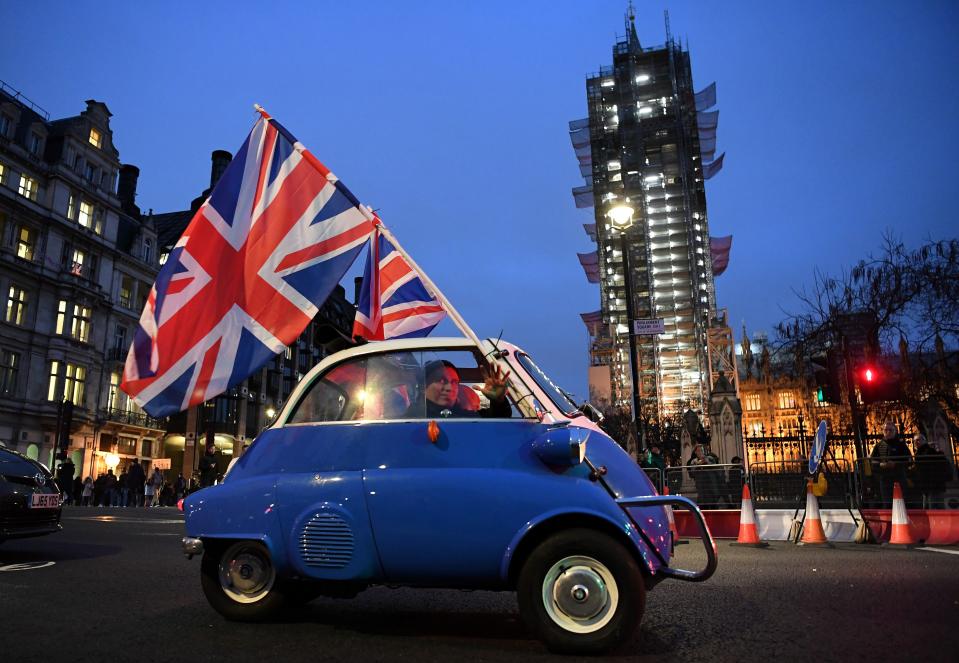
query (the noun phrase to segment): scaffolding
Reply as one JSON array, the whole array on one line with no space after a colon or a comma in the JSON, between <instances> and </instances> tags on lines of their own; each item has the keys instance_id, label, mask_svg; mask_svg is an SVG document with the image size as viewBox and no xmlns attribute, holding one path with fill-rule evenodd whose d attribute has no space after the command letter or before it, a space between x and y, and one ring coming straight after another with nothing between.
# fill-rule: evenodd
<instances>
[{"instance_id":1,"label":"scaffolding","mask_svg":"<svg viewBox=\"0 0 959 663\"><path fill-rule=\"evenodd\" d=\"M704 413L711 380L707 330L716 309L703 169L703 148L713 157L717 115L702 113L715 103L715 86L694 94L688 51L672 39L667 16L665 45L642 48L631 15L626 16L626 36L618 39L613 49L613 64L586 78L588 118L570 123L570 134L586 184L574 190L577 207L594 206L595 222L591 236L596 238L602 321L608 331L608 342L604 344L602 361L610 366L611 393L615 405L627 407L631 401L629 319L663 318L665 333L635 338L639 401L657 403L660 417L681 402ZM625 203L634 209L633 223L625 232L630 274L625 274L620 230L614 229L607 215L613 207ZM631 302L626 303L626 278L630 279ZM717 173L722 161L710 170Z\"/></svg>"}]
</instances>

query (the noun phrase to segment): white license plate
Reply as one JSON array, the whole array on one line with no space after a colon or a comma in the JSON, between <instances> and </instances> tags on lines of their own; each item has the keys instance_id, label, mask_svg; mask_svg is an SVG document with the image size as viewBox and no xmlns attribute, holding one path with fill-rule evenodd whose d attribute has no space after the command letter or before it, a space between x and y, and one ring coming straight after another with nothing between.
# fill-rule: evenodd
<instances>
[{"instance_id":1,"label":"white license plate","mask_svg":"<svg viewBox=\"0 0 959 663\"><path fill-rule=\"evenodd\" d=\"M58 508L60 505L60 494L33 494L31 498L30 508Z\"/></svg>"}]
</instances>

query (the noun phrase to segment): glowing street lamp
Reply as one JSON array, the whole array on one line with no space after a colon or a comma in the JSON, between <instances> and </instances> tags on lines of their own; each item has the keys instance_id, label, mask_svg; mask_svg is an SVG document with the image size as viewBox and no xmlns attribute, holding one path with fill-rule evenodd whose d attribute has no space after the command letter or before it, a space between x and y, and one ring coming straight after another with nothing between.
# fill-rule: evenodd
<instances>
[{"instance_id":1,"label":"glowing street lamp","mask_svg":"<svg viewBox=\"0 0 959 663\"><path fill-rule=\"evenodd\" d=\"M276 410L272 407L268 407L265 412L266 415L269 420L273 419L276 413Z\"/></svg>"},{"instance_id":2,"label":"glowing street lamp","mask_svg":"<svg viewBox=\"0 0 959 663\"><path fill-rule=\"evenodd\" d=\"M618 229L625 229L632 225L632 217L634 213L634 209L628 205L617 205L608 211L607 216L611 219L612 225Z\"/></svg>"}]
</instances>

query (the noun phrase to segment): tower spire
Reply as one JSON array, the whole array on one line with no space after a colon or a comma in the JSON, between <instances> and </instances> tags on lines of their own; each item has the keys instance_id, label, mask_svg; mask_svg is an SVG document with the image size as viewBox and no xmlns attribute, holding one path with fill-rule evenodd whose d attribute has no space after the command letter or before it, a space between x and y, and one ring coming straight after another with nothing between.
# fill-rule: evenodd
<instances>
[{"instance_id":1,"label":"tower spire","mask_svg":"<svg viewBox=\"0 0 959 663\"><path fill-rule=\"evenodd\" d=\"M628 1L626 20L626 32L627 32L630 49L641 50L641 46L638 37L635 26L635 10L632 0Z\"/></svg>"}]
</instances>

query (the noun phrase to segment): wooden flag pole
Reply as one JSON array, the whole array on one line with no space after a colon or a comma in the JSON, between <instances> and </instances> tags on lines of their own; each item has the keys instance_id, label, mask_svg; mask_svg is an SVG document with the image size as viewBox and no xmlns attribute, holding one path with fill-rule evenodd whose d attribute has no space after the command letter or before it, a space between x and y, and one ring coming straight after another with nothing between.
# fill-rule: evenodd
<instances>
[{"instance_id":1,"label":"wooden flag pole","mask_svg":"<svg viewBox=\"0 0 959 663\"><path fill-rule=\"evenodd\" d=\"M473 342L481 352L485 355L484 349L480 340L463 318L439 289L406 251L402 247L393 234L377 216L374 223L380 231L391 243L396 251L400 253L422 280L425 286L441 304L451 319L465 336Z\"/></svg>"}]
</instances>

